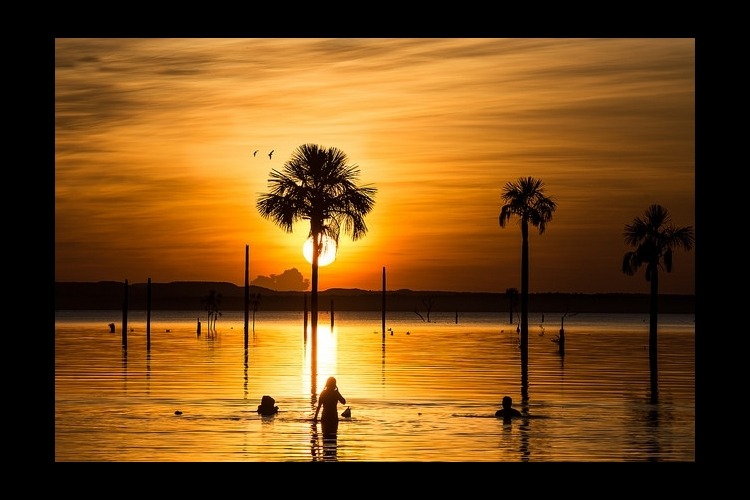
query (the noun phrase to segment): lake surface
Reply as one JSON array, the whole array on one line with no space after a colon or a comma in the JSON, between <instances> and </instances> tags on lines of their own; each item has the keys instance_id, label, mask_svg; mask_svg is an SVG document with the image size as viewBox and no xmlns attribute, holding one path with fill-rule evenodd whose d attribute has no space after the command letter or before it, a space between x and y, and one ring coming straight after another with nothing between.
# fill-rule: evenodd
<instances>
[{"instance_id":1,"label":"lake surface","mask_svg":"<svg viewBox=\"0 0 750 500\"><path fill-rule=\"evenodd\" d=\"M199 311L151 311L149 347L145 310L128 313L126 349L123 344L121 311L55 311L55 364L54 461L163 462L306 462L315 461L368 462L694 462L696 450L695 421L695 315L667 314L659 316L659 403L650 403L648 348L648 314L580 314L564 317L565 353L561 355L554 340L562 324L562 314L530 315L527 398L523 398L518 332L505 313L494 313L432 314L428 323L413 313L388 313L384 337L380 312L336 312L333 329L328 311L320 313L317 338L317 371L312 370L310 325L303 327L303 312L258 312L245 342L243 311L224 311L215 333L207 331L205 314ZM341 418L336 440L323 439L320 426L312 421L318 394L329 376L336 376L340 390L352 412L351 418ZM505 394L525 416L506 422L493 416ZM274 397L280 413L268 418L255 412L263 395ZM116 324L116 333L110 333L108 323ZM201 314L201 335L196 332Z\"/></svg>"}]
</instances>

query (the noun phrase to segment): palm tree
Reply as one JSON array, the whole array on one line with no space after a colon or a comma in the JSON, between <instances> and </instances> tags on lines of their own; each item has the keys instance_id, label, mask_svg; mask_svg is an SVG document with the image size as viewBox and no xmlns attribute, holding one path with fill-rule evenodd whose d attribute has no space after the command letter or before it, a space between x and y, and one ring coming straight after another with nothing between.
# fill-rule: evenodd
<instances>
[{"instance_id":1,"label":"palm tree","mask_svg":"<svg viewBox=\"0 0 750 500\"><path fill-rule=\"evenodd\" d=\"M499 224L502 229L513 216L517 216L521 225L522 243L521 268L521 309L520 313L521 357L522 367L527 366L528 360L528 305L529 283L529 224L538 227L539 234L543 234L548 223L557 207L556 202L551 198L544 195L544 185L543 181L530 177L520 178L515 182L509 182L504 186L502 198L506 204L502 206L499 218Z\"/></svg>"},{"instance_id":2,"label":"palm tree","mask_svg":"<svg viewBox=\"0 0 750 500\"><path fill-rule=\"evenodd\" d=\"M645 280L650 283L649 330L649 361L651 381L651 401L655 404L658 400L657 330L659 270L662 269L669 273L672 269L673 248L682 248L687 251L691 250L695 242L694 234L692 226L676 227L672 224L670 215L666 209L657 204L652 204L645 212L643 218L638 217L634 219L632 224L626 224L624 231L625 243L637 249L625 253L621 271L630 276L634 275L642 265L645 265Z\"/></svg>"},{"instance_id":3,"label":"palm tree","mask_svg":"<svg viewBox=\"0 0 750 500\"><path fill-rule=\"evenodd\" d=\"M218 317L222 314L219 309L222 297L222 293L218 293L214 290L210 290L209 295L200 300L205 304L205 310L207 311L208 321L208 328L209 332L216 330L216 322Z\"/></svg>"},{"instance_id":4,"label":"palm tree","mask_svg":"<svg viewBox=\"0 0 750 500\"><path fill-rule=\"evenodd\" d=\"M355 240L365 235L367 230L364 218L373 208L376 188L370 185L356 185L360 171L356 165L348 165L348 158L344 152L334 147L326 148L313 144L303 144L296 149L281 171L274 169L270 172L269 192L258 197L257 208L261 216L274 222L285 231L291 233L295 222L308 219L310 225L308 236L313 238L311 309L311 324L313 355L313 363L316 363L318 304L318 259L322 250L322 236L328 236L338 245L341 228Z\"/></svg>"}]
</instances>

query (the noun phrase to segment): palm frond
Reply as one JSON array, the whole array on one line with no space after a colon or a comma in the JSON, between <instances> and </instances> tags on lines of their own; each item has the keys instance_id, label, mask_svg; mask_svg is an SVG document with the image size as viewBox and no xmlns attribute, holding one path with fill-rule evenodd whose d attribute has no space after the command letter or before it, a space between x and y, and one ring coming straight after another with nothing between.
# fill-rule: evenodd
<instances>
[{"instance_id":1,"label":"palm frond","mask_svg":"<svg viewBox=\"0 0 750 500\"><path fill-rule=\"evenodd\" d=\"M673 249L682 248L688 251L692 249L695 241L692 226L676 227L672 224L669 212L663 207L657 204L652 204L647 208L642 217L636 217L631 224L625 224L623 235L626 244L636 249L625 254L623 265L623 272L629 275L633 275L641 265L646 264L646 281L651 281L660 268L671 273L673 260ZM626 265L626 261L630 261L630 265Z\"/></svg>"},{"instance_id":2,"label":"palm frond","mask_svg":"<svg viewBox=\"0 0 750 500\"><path fill-rule=\"evenodd\" d=\"M354 241L368 232L364 217L372 210L377 189L371 185L357 185L361 169L357 166L348 164L348 156L338 148L325 148L315 144L303 144L296 149L281 170L272 170L268 181L269 191L259 196L256 206L261 216L272 221L287 232L292 232L295 223L305 219L311 222L308 235L325 234L338 243L342 228Z\"/></svg>"}]
</instances>

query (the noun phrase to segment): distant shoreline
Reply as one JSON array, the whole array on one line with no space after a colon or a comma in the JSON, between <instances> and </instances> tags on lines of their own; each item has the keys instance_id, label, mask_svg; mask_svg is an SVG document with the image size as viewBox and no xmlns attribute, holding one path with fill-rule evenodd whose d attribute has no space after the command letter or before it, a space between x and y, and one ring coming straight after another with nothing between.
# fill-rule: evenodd
<instances>
[{"instance_id":1,"label":"distant shoreline","mask_svg":"<svg viewBox=\"0 0 750 500\"><path fill-rule=\"evenodd\" d=\"M504 292L470 292L387 290L385 296L386 310L425 313L429 305L431 312L509 312L509 300ZM649 313L649 294L611 293L584 294L578 293L531 293L529 297L529 312L570 313L598 312L607 313ZM213 289L222 296L219 309L225 311L244 310L244 287L225 282L186 282L151 283L151 310L205 310L203 300ZM98 282L55 282L55 310L122 310L125 298L125 282L102 281ZM381 311L383 304L383 292L354 289L327 289L319 292L319 311L329 310L332 304L336 311ZM276 311L303 311L306 302L310 308L310 291L277 291L250 285L249 290L251 300L257 294L260 298L257 310ZM659 313L695 314L695 295L659 294ZM147 310L147 283L134 283L127 286L128 311ZM513 308L515 313L520 312L520 303Z\"/></svg>"}]
</instances>

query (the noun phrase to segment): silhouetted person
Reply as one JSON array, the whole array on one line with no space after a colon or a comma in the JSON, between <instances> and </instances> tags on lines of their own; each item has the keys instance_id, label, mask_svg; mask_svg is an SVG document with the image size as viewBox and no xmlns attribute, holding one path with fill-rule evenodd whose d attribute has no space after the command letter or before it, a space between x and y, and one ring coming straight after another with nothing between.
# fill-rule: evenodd
<instances>
[{"instance_id":1,"label":"silhouetted person","mask_svg":"<svg viewBox=\"0 0 750 500\"><path fill-rule=\"evenodd\" d=\"M507 420L513 417L517 417L522 416L521 412L514 408L512 408L512 398L509 396L504 396L502 400L502 408L498 410L495 414L496 417L501 417Z\"/></svg>"},{"instance_id":2,"label":"silhouetted person","mask_svg":"<svg viewBox=\"0 0 750 500\"><path fill-rule=\"evenodd\" d=\"M337 432L339 420L339 416L337 406L339 402L346 405L346 399L340 393L337 387L337 382L335 377L329 377L324 388L319 395L318 402L314 418L317 422L321 406L323 409L320 421L322 424L322 431L324 439L327 437L335 436Z\"/></svg>"},{"instance_id":3,"label":"silhouetted person","mask_svg":"<svg viewBox=\"0 0 750 500\"><path fill-rule=\"evenodd\" d=\"M262 396L261 404L257 408L258 413L264 416L270 416L278 413L278 406L275 406L275 400L273 397L266 395Z\"/></svg>"}]
</instances>

